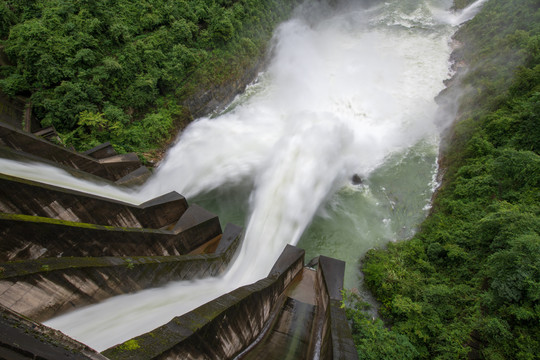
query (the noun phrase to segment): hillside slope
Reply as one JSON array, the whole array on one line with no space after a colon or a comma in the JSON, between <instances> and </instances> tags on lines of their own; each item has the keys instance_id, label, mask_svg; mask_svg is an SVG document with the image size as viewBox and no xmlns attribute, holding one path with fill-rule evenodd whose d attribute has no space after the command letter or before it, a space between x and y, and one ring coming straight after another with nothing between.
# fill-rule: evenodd
<instances>
[{"instance_id":1,"label":"hillside slope","mask_svg":"<svg viewBox=\"0 0 540 360\"><path fill-rule=\"evenodd\" d=\"M454 38L463 45L453 55L455 62L464 66L450 83L450 88L439 97L442 104L459 94L457 119L447 133L440 160L444 175L442 185L434 198L432 211L421 227L421 231L409 241L389 244L386 249L371 250L362 262L365 282L381 303L380 313L390 330L382 326L381 320L370 320L363 314L360 302L349 309L361 358L482 359L538 359L540 352L540 45L540 3L535 0L490 0L476 17L461 28ZM386 352L377 352L372 345L382 343Z\"/></svg>"},{"instance_id":2,"label":"hillside slope","mask_svg":"<svg viewBox=\"0 0 540 360\"><path fill-rule=\"evenodd\" d=\"M216 106L228 101L256 76L264 59L268 42L276 25L290 15L296 1L271 0L108 0L100 1L0 0L0 44L11 65L0 66L0 90L9 95L27 97L34 113L44 126L54 125L66 143L83 151L108 140L120 152L135 151L140 153L159 148L191 120Z\"/></svg>"}]
</instances>

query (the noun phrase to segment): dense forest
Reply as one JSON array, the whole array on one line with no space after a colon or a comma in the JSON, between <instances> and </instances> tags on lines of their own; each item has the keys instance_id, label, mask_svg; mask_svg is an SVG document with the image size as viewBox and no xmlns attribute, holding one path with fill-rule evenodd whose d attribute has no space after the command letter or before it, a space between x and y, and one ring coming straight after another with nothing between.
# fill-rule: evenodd
<instances>
[{"instance_id":1,"label":"dense forest","mask_svg":"<svg viewBox=\"0 0 540 360\"><path fill-rule=\"evenodd\" d=\"M456 123L446 134L440 157L441 170L444 174L442 185L434 196L432 211L418 233L411 240L389 244L385 249L371 250L364 259L362 268L366 284L380 302L379 314L384 321L371 318L359 296L352 293L347 294L347 310L361 359L540 359L540 47L540 3L536 0L489 0L475 18L461 27L454 39L462 45L453 55L455 62L466 65L450 83L449 88L438 97L441 102L460 92Z\"/></svg>"},{"instance_id":2,"label":"dense forest","mask_svg":"<svg viewBox=\"0 0 540 360\"><path fill-rule=\"evenodd\" d=\"M0 68L0 90L11 96L22 96L30 100L33 113L44 126L54 125L66 145L72 145L79 150L85 150L105 141L110 141L118 152L134 151L140 154L160 148L181 128L191 120L192 114L186 103L190 98L199 97L210 88L234 82L264 57L268 42L276 25L290 14L296 2L279 0L258 1L254 0L82 0L73 1L52 0L0 0L0 45L9 62Z\"/></svg>"}]
</instances>

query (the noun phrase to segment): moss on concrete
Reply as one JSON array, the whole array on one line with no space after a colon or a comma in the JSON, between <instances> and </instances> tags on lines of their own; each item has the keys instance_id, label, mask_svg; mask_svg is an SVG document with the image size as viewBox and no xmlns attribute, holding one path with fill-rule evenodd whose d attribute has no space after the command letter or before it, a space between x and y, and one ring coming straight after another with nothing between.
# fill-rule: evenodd
<instances>
[{"instance_id":1,"label":"moss on concrete","mask_svg":"<svg viewBox=\"0 0 540 360\"><path fill-rule=\"evenodd\" d=\"M165 265L160 267L156 275L160 277L170 273L174 268L176 263L180 262L184 263L205 261L210 262L219 261L223 255L209 254L203 255L189 255L167 256L141 256L119 257L74 257L46 258L31 260L21 260L9 262L4 262L0 268L0 279L6 279L14 277L24 276L42 272L47 272L58 271L75 268L97 268L121 266L131 269L137 269L144 271L142 267L150 265Z\"/></svg>"},{"instance_id":2,"label":"moss on concrete","mask_svg":"<svg viewBox=\"0 0 540 360\"><path fill-rule=\"evenodd\" d=\"M0 213L0 219L5 220L20 221L36 223L44 223L74 227L77 227L89 229L110 230L115 230L119 229L121 230L128 231L133 228L128 228L116 227L101 225L68 221L45 217L35 216L30 215L16 214Z\"/></svg>"},{"instance_id":3,"label":"moss on concrete","mask_svg":"<svg viewBox=\"0 0 540 360\"><path fill-rule=\"evenodd\" d=\"M119 350L127 350L125 351L135 350L140 348L140 346L137 340L133 339L132 339L125 342L119 346Z\"/></svg>"}]
</instances>

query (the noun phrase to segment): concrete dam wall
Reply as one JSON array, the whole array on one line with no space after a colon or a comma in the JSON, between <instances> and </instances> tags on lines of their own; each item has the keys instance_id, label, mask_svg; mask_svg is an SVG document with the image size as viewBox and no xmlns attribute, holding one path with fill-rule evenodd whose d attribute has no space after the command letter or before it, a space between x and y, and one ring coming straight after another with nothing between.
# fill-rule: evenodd
<instances>
[{"instance_id":1,"label":"concrete dam wall","mask_svg":"<svg viewBox=\"0 0 540 360\"><path fill-rule=\"evenodd\" d=\"M253 284L241 287L165 324L159 328L99 353L57 331L44 326L40 322L114 296L164 285L171 281L217 276L225 271L241 242L242 229L230 223L222 230L218 217L195 204L190 205L182 195L172 192L138 205L133 205L5 174L0 173L0 327L0 359L283 359L286 354L292 354L294 359L356 359L357 355L341 303L344 262L319 256L317 270L304 267L304 251L288 245L267 277ZM0 125L0 156L20 161L40 161L56 165L78 177L98 177L121 184L143 181L149 173L139 164L118 156L107 143L85 154L79 154L7 125Z\"/></svg>"}]
</instances>

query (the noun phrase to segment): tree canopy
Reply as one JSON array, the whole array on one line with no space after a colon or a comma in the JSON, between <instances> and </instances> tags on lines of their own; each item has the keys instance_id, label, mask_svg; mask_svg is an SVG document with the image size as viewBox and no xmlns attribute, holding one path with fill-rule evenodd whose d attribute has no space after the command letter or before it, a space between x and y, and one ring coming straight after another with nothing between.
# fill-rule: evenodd
<instances>
[{"instance_id":1,"label":"tree canopy","mask_svg":"<svg viewBox=\"0 0 540 360\"><path fill-rule=\"evenodd\" d=\"M206 86L223 84L242 75L246 68L256 63L263 54L274 27L290 13L295 2L276 0L263 1L255 0L79 0L75 1L55 0L0 0L0 38L3 49L13 65L0 68L0 89L11 96L20 95L30 98L34 114L45 126L54 125L66 142L84 150L105 141L111 141L117 150L142 152L158 147L169 138L173 127L183 127L182 123L190 120L186 110L182 106L184 100Z\"/></svg>"}]
</instances>

